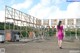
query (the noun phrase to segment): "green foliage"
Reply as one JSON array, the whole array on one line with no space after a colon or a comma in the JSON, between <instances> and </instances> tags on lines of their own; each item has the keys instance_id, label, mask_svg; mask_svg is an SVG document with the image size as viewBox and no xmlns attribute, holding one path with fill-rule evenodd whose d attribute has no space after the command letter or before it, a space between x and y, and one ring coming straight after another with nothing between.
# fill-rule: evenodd
<instances>
[{"instance_id":1,"label":"green foliage","mask_svg":"<svg viewBox=\"0 0 80 53\"><path fill-rule=\"evenodd\" d=\"M69 35L74 36L76 33L76 31L74 30L70 30L70 29L66 31L65 30L66 36L71 36ZM77 29L77 34L79 37L80 35L80 29Z\"/></svg>"},{"instance_id":2,"label":"green foliage","mask_svg":"<svg viewBox=\"0 0 80 53\"><path fill-rule=\"evenodd\" d=\"M51 28L47 29L46 28L47 32L46 33L50 35L48 36L52 36L56 34L56 28L53 29Z\"/></svg>"},{"instance_id":3,"label":"green foliage","mask_svg":"<svg viewBox=\"0 0 80 53\"><path fill-rule=\"evenodd\" d=\"M22 33L24 37L27 36L28 38L28 32L33 31L35 32L38 37L40 30L40 29L31 27L32 26L26 26L28 27L24 26L19 26L15 25L12 23L6 23L6 27L5 25L6 29L10 29L8 28L13 29L13 26L15 26L15 30L20 30L18 29L23 30L24 30ZM54 36L52 35L56 34L56 28L52 29L51 27L49 30L46 28L44 29L43 27L41 30L45 30L46 31L47 29L47 32L45 32L51 36ZM72 30L68 28L67 29L69 30L65 31L65 32L67 36L71 36L69 35L74 34L76 33L74 29ZM5 23L4 22L0 22L0 30L4 30L4 25ZM80 36L80 28L78 28L77 33L78 36Z\"/></svg>"},{"instance_id":4,"label":"green foliage","mask_svg":"<svg viewBox=\"0 0 80 53\"><path fill-rule=\"evenodd\" d=\"M4 23L0 22L0 30L4 30Z\"/></svg>"},{"instance_id":5,"label":"green foliage","mask_svg":"<svg viewBox=\"0 0 80 53\"><path fill-rule=\"evenodd\" d=\"M28 37L28 33L25 31L20 32L22 33L23 37Z\"/></svg>"},{"instance_id":6,"label":"green foliage","mask_svg":"<svg viewBox=\"0 0 80 53\"><path fill-rule=\"evenodd\" d=\"M29 32L33 30L33 28L29 26L27 26L27 31Z\"/></svg>"},{"instance_id":7,"label":"green foliage","mask_svg":"<svg viewBox=\"0 0 80 53\"><path fill-rule=\"evenodd\" d=\"M80 36L80 27L77 31L77 35Z\"/></svg>"},{"instance_id":8,"label":"green foliage","mask_svg":"<svg viewBox=\"0 0 80 53\"><path fill-rule=\"evenodd\" d=\"M71 31L71 34L75 34L75 31Z\"/></svg>"}]
</instances>

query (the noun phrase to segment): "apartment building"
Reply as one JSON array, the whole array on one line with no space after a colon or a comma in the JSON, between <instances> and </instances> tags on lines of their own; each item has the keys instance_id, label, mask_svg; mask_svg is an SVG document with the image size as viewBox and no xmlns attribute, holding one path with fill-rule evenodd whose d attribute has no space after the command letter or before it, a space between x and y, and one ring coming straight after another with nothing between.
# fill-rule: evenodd
<instances>
[{"instance_id":1,"label":"apartment building","mask_svg":"<svg viewBox=\"0 0 80 53\"><path fill-rule=\"evenodd\" d=\"M61 20L64 27L64 28L71 27L75 27L73 28L80 27L80 18L72 18L74 19L70 18L72 19L43 19L42 22L42 26L43 24L46 28L46 26L51 26L49 27L54 26L56 27L59 21L60 20Z\"/></svg>"}]
</instances>

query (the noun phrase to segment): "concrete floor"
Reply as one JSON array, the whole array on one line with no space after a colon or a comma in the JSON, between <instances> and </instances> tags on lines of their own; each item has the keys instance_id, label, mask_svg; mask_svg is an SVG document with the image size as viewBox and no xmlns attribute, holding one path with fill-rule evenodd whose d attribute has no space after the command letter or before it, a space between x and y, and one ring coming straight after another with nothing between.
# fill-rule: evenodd
<instances>
[{"instance_id":1,"label":"concrete floor","mask_svg":"<svg viewBox=\"0 0 80 53\"><path fill-rule=\"evenodd\" d=\"M63 49L59 49L57 45L57 40L53 38L49 39L51 40L39 40L27 42L6 42L2 44L1 42L0 45L0 49L3 48L5 49L5 53L80 53L80 41L76 41L70 42L64 41L63 44ZM0 51L0 53L1 53L1 52Z\"/></svg>"}]
</instances>

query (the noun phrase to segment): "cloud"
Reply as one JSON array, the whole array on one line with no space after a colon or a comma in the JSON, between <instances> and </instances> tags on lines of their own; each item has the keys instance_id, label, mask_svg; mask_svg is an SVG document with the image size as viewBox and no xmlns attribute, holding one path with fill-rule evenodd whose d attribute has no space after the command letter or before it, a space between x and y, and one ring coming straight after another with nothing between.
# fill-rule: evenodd
<instances>
[{"instance_id":1,"label":"cloud","mask_svg":"<svg viewBox=\"0 0 80 53\"><path fill-rule=\"evenodd\" d=\"M5 18L5 12L4 11L0 11L0 22L4 22Z\"/></svg>"},{"instance_id":2,"label":"cloud","mask_svg":"<svg viewBox=\"0 0 80 53\"><path fill-rule=\"evenodd\" d=\"M80 18L80 3L78 2L74 2L68 5L67 10L63 11L59 9L59 7L55 5L51 6L47 6L49 5L53 2L55 1L52 0L40 0L42 1L29 10L29 14L38 18L43 19L60 19L73 18ZM55 4L60 4L61 2L61 0L56 0L57 3ZM64 1L62 0L62 2L66 2Z\"/></svg>"},{"instance_id":3,"label":"cloud","mask_svg":"<svg viewBox=\"0 0 80 53\"><path fill-rule=\"evenodd\" d=\"M66 2L66 0L40 0L40 2L42 5L46 5L49 6L47 5L51 6L61 4L62 2Z\"/></svg>"},{"instance_id":4,"label":"cloud","mask_svg":"<svg viewBox=\"0 0 80 53\"><path fill-rule=\"evenodd\" d=\"M15 4L13 3L17 0L11 0L11 4Z\"/></svg>"},{"instance_id":5,"label":"cloud","mask_svg":"<svg viewBox=\"0 0 80 53\"><path fill-rule=\"evenodd\" d=\"M40 4L38 4L38 5L32 8L29 12L29 14L38 18L39 18L48 17L46 16L50 13L50 9L51 11L52 7L49 8L45 7L47 8L44 7Z\"/></svg>"},{"instance_id":6,"label":"cloud","mask_svg":"<svg viewBox=\"0 0 80 53\"><path fill-rule=\"evenodd\" d=\"M60 9L55 12L54 11L55 14L51 16L50 14L50 17L53 17L58 19L62 19L75 18L80 18L80 3L76 2L69 4L66 11L64 11L60 10ZM53 13L52 13L52 14L53 14Z\"/></svg>"},{"instance_id":7,"label":"cloud","mask_svg":"<svg viewBox=\"0 0 80 53\"><path fill-rule=\"evenodd\" d=\"M32 4L33 0L26 0L22 3L20 3L12 5L13 8L20 10L21 9L25 9L29 8Z\"/></svg>"},{"instance_id":8,"label":"cloud","mask_svg":"<svg viewBox=\"0 0 80 53\"><path fill-rule=\"evenodd\" d=\"M26 0L22 3L20 3L14 4L13 3L15 2L16 1L14 0L11 1L15 1L13 2L10 3L12 4L14 5L11 6L11 7L19 10L21 9L25 9L29 8L32 4L33 0ZM5 20L5 10L1 10L0 13L0 22L4 22ZM1 1L3 0L0 0Z\"/></svg>"},{"instance_id":9,"label":"cloud","mask_svg":"<svg viewBox=\"0 0 80 53\"><path fill-rule=\"evenodd\" d=\"M39 3L29 10L29 14L38 18L39 18L43 19L48 18L49 15L53 13L53 12L58 10L58 8L57 7L53 5L54 6L50 6L52 1L54 0L41 0L40 3Z\"/></svg>"},{"instance_id":10,"label":"cloud","mask_svg":"<svg viewBox=\"0 0 80 53\"><path fill-rule=\"evenodd\" d=\"M67 11L66 11L68 18L80 18L80 3L79 2L75 2L73 3L72 3L67 7Z\"/></svg>"},{"instance_id":11,"label":"cloud","mask_svg":"<svg viewBox=\"0 0 80 53\"><path fill-rule=\"evenodd\" d=\"M52 0L40 0L40 4L44 6L46 6L50 5Z\"/></svg>"},{"instance_id":12,"label":"cloud","mask_svg":"<svg viewBox=\"0 0 80 53\"><path fill-rule=\"evenodd\" d=\"M80 3L78 2L74 2L68 5L67 10L65 11L60 10L58 6L54 5L51 5L56 1L54 0L40 0L40 2L36 5L35 5L29 10L28 14L29 14L37 18L44 19L59 19L72 18L80 18ZM25 2L21 3L15 4L11 7L13 7L19 10L20 9L24 9L25 8L26 9L30 7L28 6L32 6L31 5L33 1L34 0L25 0ZM0 21L3 22L5 17L3 16L5 16L4 13L5 15L4 11L0 11ZM55 4L58 4L62 2L60 0L56 0L57 3ZM66 1L61 0L64 2Z\"/></svg>"}]
</instances>

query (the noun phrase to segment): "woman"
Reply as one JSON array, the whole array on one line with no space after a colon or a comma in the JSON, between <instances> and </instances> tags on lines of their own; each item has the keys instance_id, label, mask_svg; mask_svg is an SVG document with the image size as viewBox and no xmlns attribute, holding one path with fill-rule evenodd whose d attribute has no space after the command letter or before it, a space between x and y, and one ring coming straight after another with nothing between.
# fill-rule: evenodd
<instances>
[{"instance_id":1,"label":"woman","mask_svg":"<svg viewBox=\"0 0 80 53\"><path fill-rule=\"evenodd\" d=\"M63 32L63 28L62 21L59 21L58 25L57 26L57 32L58 44L59 48L62 49L62 41L64 36Z\"/></svg>"}]
</instances>

